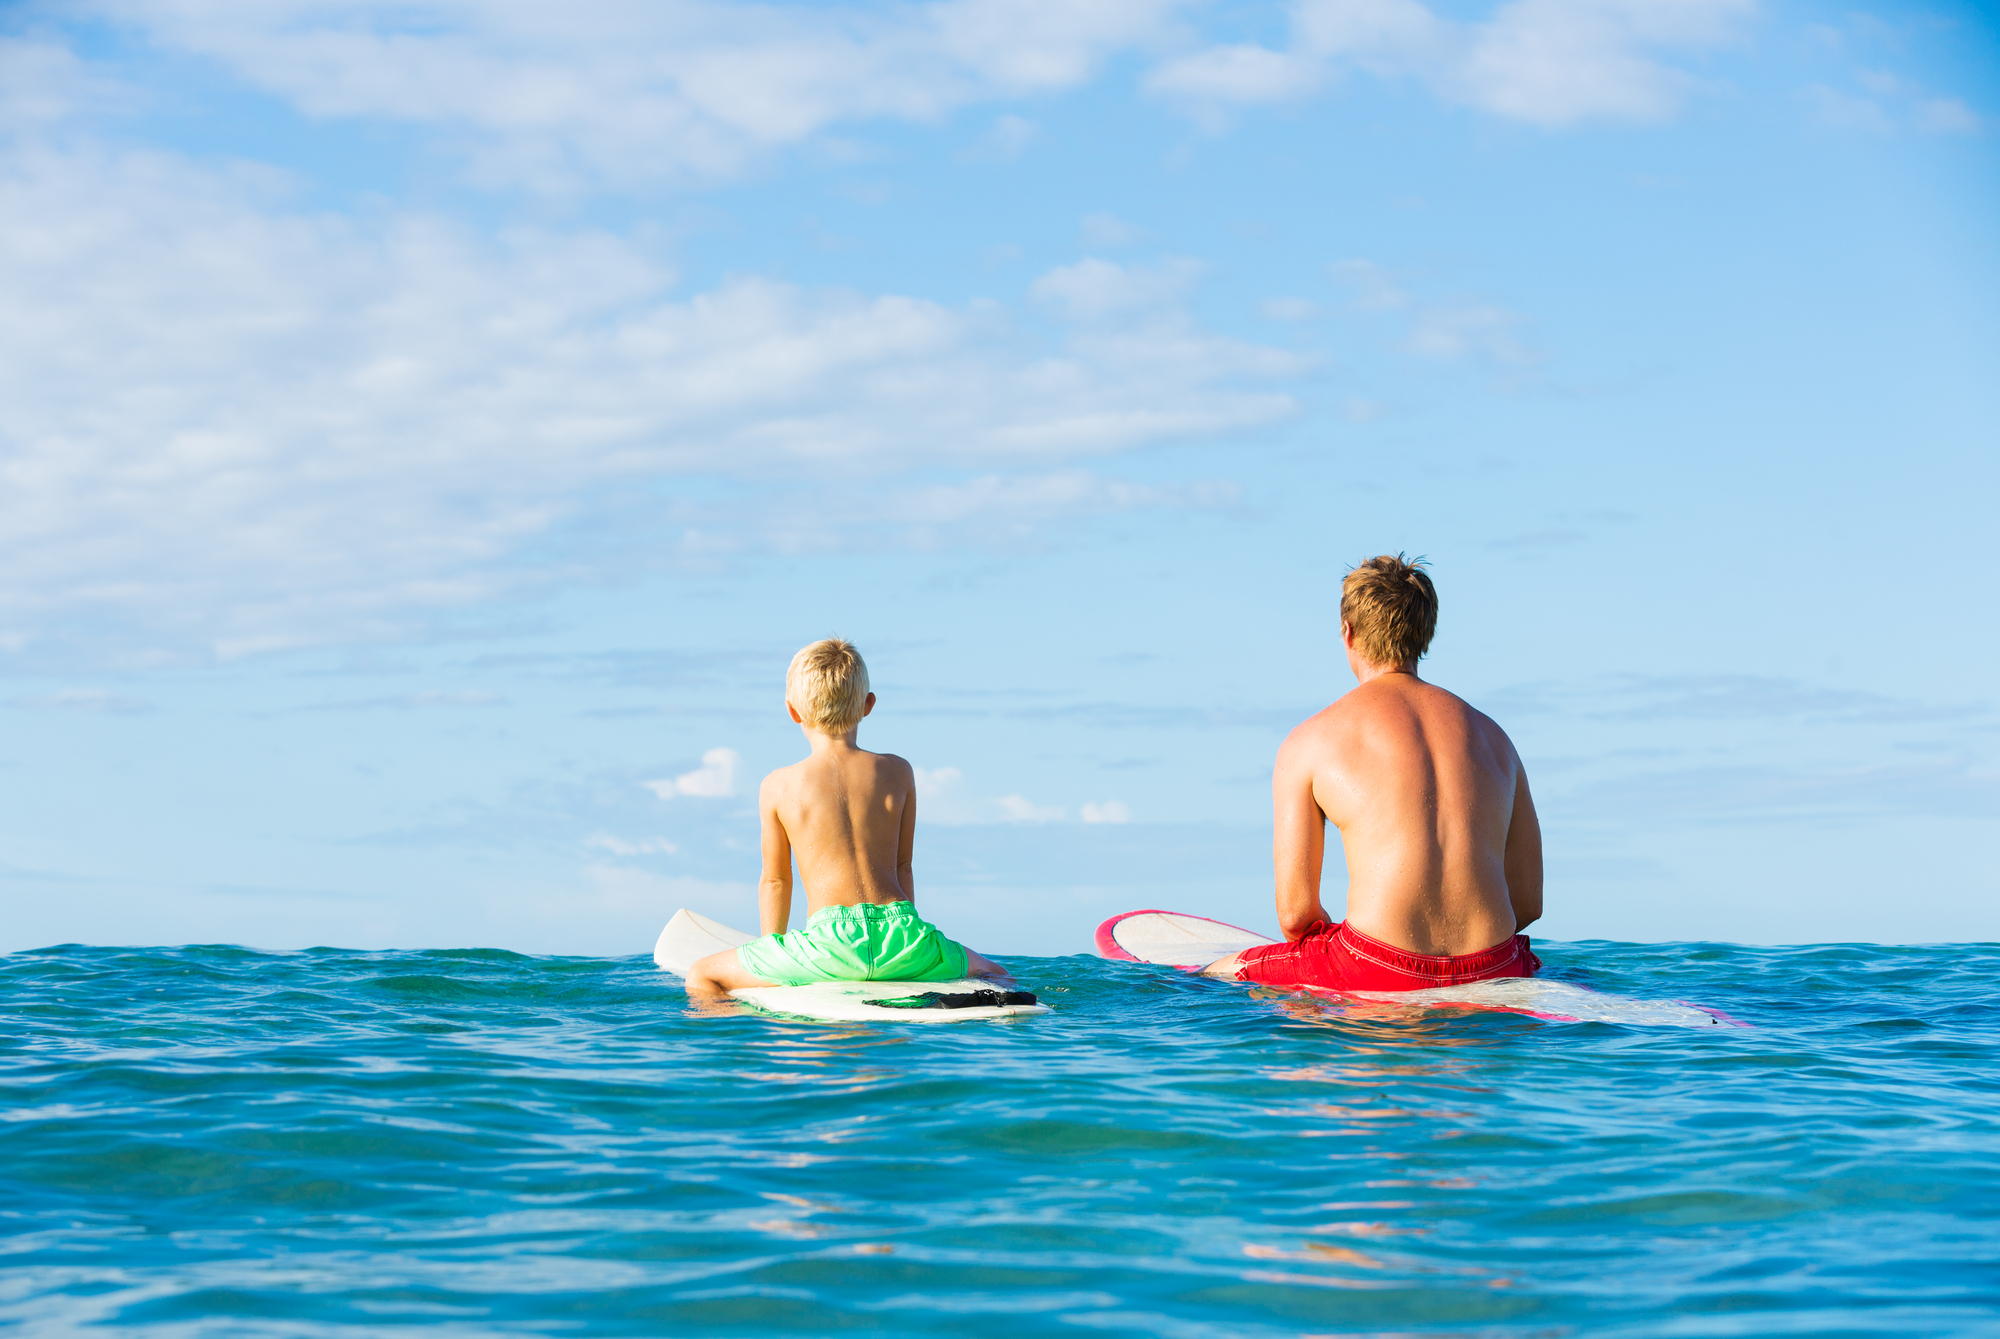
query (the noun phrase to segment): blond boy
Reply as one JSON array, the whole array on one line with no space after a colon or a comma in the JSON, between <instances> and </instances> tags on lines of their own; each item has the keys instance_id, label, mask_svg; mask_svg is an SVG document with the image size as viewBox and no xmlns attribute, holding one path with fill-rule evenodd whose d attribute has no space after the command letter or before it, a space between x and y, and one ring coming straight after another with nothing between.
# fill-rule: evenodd
<instances>
[{"instance_id":1,"label":"blond boy","mask_svg":"<svg viewBox=\"0 0 2000 1339\"><path fill-rule=\"evenodd\" d=\"M759 793L763 869L759 895L762 938L693 963L685 983L690 996L715 997L740 988L841 980L954 980L970 975L1010 980L1003 968L946 937L915 913L912 864L916 806L913 768L901 757L864 751L856 745L858 725L877 703L860 653L844 639L826 639L803 648L792 660L786 678L786 706L811 748L808 758L767 775ZM794 855L807 891L808 917L804 928L788 934Z\"/></svg>"}]
</instances>

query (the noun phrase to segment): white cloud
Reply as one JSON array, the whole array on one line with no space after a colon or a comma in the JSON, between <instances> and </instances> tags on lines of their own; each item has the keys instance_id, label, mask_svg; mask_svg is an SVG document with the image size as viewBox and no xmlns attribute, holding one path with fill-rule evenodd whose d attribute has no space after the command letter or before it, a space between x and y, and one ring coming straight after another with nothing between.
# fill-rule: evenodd
<instances>
[{"instance_id":1,"label":"white cloud","mask_svg":"<svg viewBox=\"0 0 2000 1339\"><path fill-rule=\"evenodd\" d=\"M1356 306L1365 311L1391 310L1409 306L1412 299L1384 267L1364 259L1349 259L1329 265L1329 273L1338 281L1348 286L1353 294Z\"/></svg>"},{"instance_id":2,"label":"white cloud","mask_svg":"<svg viewBox=\"0 0 2000 1339\"><path fill-rule=\"evenodd\" d=\"M410 710L484 708L504 705L508 700L500 694L484 690L423 690L409 693L361 698L338 699L314 703L299 710L313 711L392 710Z\"/></svg>"},{"instance_id":3,"label":"white cloud","mask_svg":"<svg viewBox=\"0 0 2000 1339\"><path fill-rule=\"evenodd\" d=\"M0 38L0 133L40 130L60 123L86 111L107 109L127 102L123 91L65 47L44 41Z\"/></svg>"},{"instance_id":4,"label":"white cloud","mask_svg":"<svg viewBox=\"0 0 2000 1339\"><path fill-rule=\"evenodd\" d=\"M26 709L121 714L151 710L154 704L147 700L96 689L71 688L43 694L25 695L12 699L11 705Z\"/></svg>"},{"instance_id":5,"label":"white cloud","mask_svg":"<svg viewBox=\"0 0 2000 1339\"><path fill-rule=\"evenodd\" d=\"M750 548L789 553L873 552L888 549L926 551L969 545L1017 551L1044 547L1046 535L1062 536L1081 518L1147 509L1224 511L1239 505L1241 487L1228 481L1173 485L1139 484L1079 469L1041 473L980 476L961 482L864 489L822 488L809 493L769 494L748 503L690 511L696 524L717 526L708 542L720 553Z\"/></svg>"},{"instance_id":6,"label":"white cloud","mask_svg":"<svg viewBox=\"0 0 2000 1339\"><path fill-rule=\"evenodd\" d=\"M1428 359L1477 361L1496 371L1524 369L1540 361L1541 355L1521 336L1522 317L1502 307L1486 302L1421 298L1384 267L1363 259L1347 259L1329 267L1330 276L1350 289L1355 309L1376 314L1398 313L1408 322L1405 348Z\"/></svg>"},{"instance_id":7,"label":"white cloud","mask_svg":"<svg viewBox=\"0 0 2000 1339\"><path fill-rule=\"evenodd\" d=\"M700 767L672 778L643 782L643 786L665 801L681 795L702 798L721 798L734 794L736 774L742 757L736 750L725 747L717 747L704 751Z\"/></svg>"},{"instance_id":8,"label":"white cloud","mask_svg":"<svg viewBox=\"0 0 2000 1339\"><path fill-rule=\"evenodd\" d=\"M629 842L609 834L599 833L588 838L585 843L586 847L605 851L611 854L628 857L659 854L670 855L679 853L679 846L662 838L647 838Z\"/></svg>"},{"instance_id":9,"label":"white cloud","mask_svg":"<svg viewBox=\"0 0 2000 1339\"><path fill-rule=\"evenodd\" d=\"M919 821L951 826L981 822L980 807L967 798L962 770L952 767L929 769L914 766L918 803Z\"/></svg>"},{"instance_id":10,"label":"white cloud","mask_svg":"<svg viewBox=\"0 0 2000 1339\"><path fill-rule=\"evenodd\" d=\"M1325 83L1329 73L1326 64L1307 55L1276 52L1259 46L1234 45L1214 47L1164 63L1148 78L1148 85L1157 91L1189 100L1197 104L1226 104L1288 101L1314 93Z\"/></svg>"},{"instance_id":11,"label":"white cloud","mask_svg":"<svg viewBox=\"0 0 2000 1339\"><path fill-rule=\"evenodd\" d=\"M1141 234L1138 228L1108 212L1094 212L1084 217L1079 226L1079 238L1087 246L1121 246L1137 241Z\"/></svg>"},{"instance_id":12,"label":"white cloud","mask_svg":"<svg viewBox=\"0 0 2000 1339\"><path fill-rule=\"evenodd\" d=\"M1276 297L1265 300L1259 307L1260 314L1268 319L1287 322L1298 322L1311 320L1320 313L1319 305L1309 300L1290 297Z\"/></svg>"},{"instance_id":13,"label":"white cloud","mask_svg":"<svg viewBox=\"0 0 2000 1339\"><path fill-rule=\"evenodd\" d=\"M1436 308L1421 315L1410 335L1411 350L1430 358L1451 359L1473 356L1498 364L1523 365L1535 361L1537 356L1514 335L1520 318L1503 309L1485 304Z\"/></svg>"},{"instance_id":14,"label":"white cloud","mask_svg":"<svg viewBox=\"0 0 2000 1339\"><path fill-rule=\"evenodd\" d=\"M1178 0L944 0L877 11L842 6L704 3L699 0L583 0L554 7L537 0L269 0L252 6L223 0L102 0L102 11L147 30L160 43L215 58L314 117L354 117L416 123L464 140L478 175L493 180L564 188L582 178L636 181L733 173L756 155L813 137L841 123L881 118L929 121L972 103L1072 87L1089 79L1109 54L1160 38Z\"/></svg>"},{"instance_id":15,"label":"white cloud","mask_svg":"<svg viewBox=\"0 0 2000 1339\"><path fill-rule=\"evenodd\" d=\"M1127 266L1096 258L1087 258L1070 265L1055 268L1038 278L1030 289L1033 297L1061 311L1073 320L1092 321L1114 316L1166 308L1190 288L1202 269L1198 263L1181 257L1156 266Z\"/></svg>"},{"instance_id":16,"label":"white cloud","mask_svg":"<svg viewBox=\"0 0 2000 1339\"><path fill-rule=\"evenodd\" d=\"M1207 106L1288 101L1315 94L1350 67L1380 76L1416 78L1450 101L1513 120L1553 127L1597 119L1652 121L1671 117L1698 83L1693 77L1656 59L1659 50L1708 48L1730 41L1736 21L1751 13L1754 0L1510 0L1481 23L1444 19L1417 0L1298 0L1292 11L1292 44L1284 51L1242 45L1214 47L1161 65L1149 82L1158 91Z\"/></svg>"},{"instance_id":17,"label":"white cloud","mask_svg":"<svg viewBox=\"0 0 2000 1339\"><path fill-rule=\"evenodd\" d=\"M1174 302L1193 270L1068 267L1036 292L1085 322L1053 345L1028 338L1000 307L806 289L746 275L695 295L675 295L673 271L640 246L604 234L518 231L490 240L436 219L403 215L365 221L278 211L255 174L203 172L171 157L25 146L0 159L0 644L19 650L61 628L143 649L205 647L220 655L401 633L427 611L467 606L544 580L630 568L630 554L577 558L558 546L606 508L672 498L629 485L691 476L864 478L906 468L1046 467L1175 437L1234 431L1289 415L1294 402L1268 384L1305 366L1294 355L1205 333ZM626 528L660 562L672 554L657 512Z\"/></svg>"},{"instance_id":18,"label":"white cloud","mask_svg":"<svg viewBox=\"0 0 2000 1339\"><path fill-rule=\"evenodd\" d=\"M1838 129L1886 133L1894 129L1893 119L1881 104L1873 99L1847 93L1821 85L1815 85L1805 89L1805 97L1819 123Z\"/></svg>"},{"instance_id":19,"label":"white cloud","mask_svg":"<svg viewBox=\"0 0 2000 1339\"><path fill-rule=\"evenodd\" d=\"M523 942L545 944L550 928L582 926L595 933L597 943L618 946L594 952L643 952L676 910L685 907L751 932L757 928L756 885L657 874L647 870L618 865L590 863L583 870L589 886L553 899L544 892L534 900L523 898L519 911L536 915L549 926L539 935L523 935ZM638 939L631 931L643 927L644 939Z\"/></svg>"},{"instance_id":20,"label":"white cloud","mask_svg":"<svg viewBox=\"0 0 2000 1339\"><path fill-rule=\"evenodd\" d=\"M976 155L1010 161L1019 158L1039 132L1033 121L1015 114L1004 114L996 119L988 133L980 142Z\"/></svg>"},{"instance_id":21,"label":"white cloud","mask_svg":"<svg viewBox=\"0 0 2000 1339\"><path fill-rule=\"evenodd\" d=\"M1812 85L1803 90L1803 97L1817 122L1834 129L1887 135L1908 128L1931 134L1977 134L1984 128L1985 121L1963 99L1928 96L1908 81L1881 72L1863 71L1856 77L1869 94L1864 96L1823 85Z\"/></svg>"},{"instance_id":22,"label":"white cloud","mask_svg":"<svg viewBox=\"0 0 2000 1339\"><path fill-rule=\"evenodd\" d=\"M1033 824L1061 821L1067 816L1062 807L1040 805L1019 794L1010 794L999 798L997 804L1006 822Z\"/></svg>"},{"instance_id":23,"label":"white cloud","mask_svg":"<svg viewBox=\"0 0 2000 1339\"><path fill-rule=\"evenodd\" d=\"M914 768L917 783L919 822L951 826L1004 823L1038 824L1065 820L1066 812L1062 807L1040 805L1016 793L988 800L971 795L965 785L963 773L956 767L929 769Z\"/></svg>"},{"instance_id":24,"label":"white cloud","mask_svg":"<svg viewBox=\"0 0 2000 1339\"><path fill-rule=\"evenodd\" d=\"M1081 806L1081 818L1087 824L1120 824L1129 823L1131 816L1129 806L1121 801L1109 800L1101 803L1087 802Z\"/></svg>"},{"instance_id":25,"label":"white cloud","mask_svg":"<svg viewBox=\"0 0 2000 1339\"><path fill-rule=\"evenodd\" d=\"M1916 111L1915 122L1919 129L1937 133L1976 133L1983 128L1984 120L1962 100L1955 98L1938 98L1925 100Z\"/></svg>"}]
</instances>

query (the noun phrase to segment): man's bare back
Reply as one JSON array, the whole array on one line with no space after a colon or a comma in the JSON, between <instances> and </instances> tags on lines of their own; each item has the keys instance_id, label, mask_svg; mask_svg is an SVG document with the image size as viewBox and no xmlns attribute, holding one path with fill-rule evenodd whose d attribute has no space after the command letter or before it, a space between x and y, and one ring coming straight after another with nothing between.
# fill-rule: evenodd
<instances>
[{"instance_id":1,"label":"man's bare back","mask_svg":"<svg viewBox=\"0 0 2000 1339\"><path fill-rule=\"evenodd\" d=\"M1280 749L1273 770L1274 862L1277 920L1288 944L1233 953L1204 970L1236 979L1337 989L1402 990L1504 975L1529 975L1540 965L1517 932L1542 914L1542 852L1538 822L1519 756L1501 727L1454 695L1419 678L1415 670L1436 626L1436 594L1421 564L1386 555L1360 564L1343 583L1342 641L1359 686L1293 730ZM1339 828L1350 876L1345 920L1336 925L1320 899L1327 822Z\"/></svg>"},{"instance_id":2,"label":"man's bare back","mask_svg":"<svg viewBox=\"0 0 2000 1339\"><path fill-rule=\"evenodd\" d=\"M1280 928L1294 940L1317 922L1329 920L1320 900L1326 821L1339 828L1349 870L1346 923L1377 940L1423 955L1463 955L1497 945L1540 916L1541 904L1540 837L1527 783L1513 745L1497 724L1446 690L1423 682L1410 670L1380 672L1293 731L1279 752L1273 776L1274 853Z\"/></svg>"}]
</instances>

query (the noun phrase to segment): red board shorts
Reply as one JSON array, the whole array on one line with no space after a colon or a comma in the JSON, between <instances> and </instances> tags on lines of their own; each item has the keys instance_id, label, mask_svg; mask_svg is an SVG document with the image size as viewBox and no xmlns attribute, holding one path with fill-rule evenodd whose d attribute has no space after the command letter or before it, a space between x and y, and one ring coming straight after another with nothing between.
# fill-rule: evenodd
<instances>
[{"instance_id":1,"label":"red board shorts","mask_svg":"<svg viewBox=\"0 0 2000 1339\"><path fill-rule=\"evenodd\" d=\"M1283 987L1307 987L1332 990L1399 991L1433 988L1500 978L1533 976L1543 965L1529 947L1529 937L1520 933L1488 949L1465 955L1428 955L1409 952L1379 941L1345 925L1320 921L1296 941L1259 946L1241 953L1236 980Z\"/></svg>"}]
</instances>

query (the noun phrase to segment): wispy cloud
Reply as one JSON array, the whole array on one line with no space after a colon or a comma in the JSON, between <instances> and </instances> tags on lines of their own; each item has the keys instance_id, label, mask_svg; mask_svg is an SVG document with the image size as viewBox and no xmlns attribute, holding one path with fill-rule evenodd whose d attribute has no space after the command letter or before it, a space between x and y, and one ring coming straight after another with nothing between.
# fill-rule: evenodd
<instances>
[{"instance_id":1,"label":"wispy cloud","mask_svg":"<svg viewBox=\"0 0 2000 1339\"><path fill-rule=\"evenodd\" d=\"M1352 71L1419 80L1444 99L1501 117L1552 128L1595 120L1658 121L1672 116L1701 82L1693 75L1660 59L1663 52L1708 49L1728 42L1753 7L1750 0L1512 0L1476 23L1443 17L1417 0L1301 0L1292 7L1292 41L1282 50L1247 44L1213 46L1168 62L1150 76L1155 90L1209 107L1290 101L1317 94Z\"/></svg>"},{"instance_id":2,"label":"wispy cloud","mask_svg":"<svg viewBox=\"0 0 2000 1339\"><path fill-rule=\"evenodd\" d=\"M1937 705L1872 691L1827 687L1792 678L1744 674L1617 674L1582 683L1518 685L1485 698L1501 714L1561 711L1594 719L1657 722L1681 720L1812 721L1885 724L1976 720L1992 716L1992 707L1979 704Z\"/></svg>"},{"instance_id":3,"label":"wispy cloud","mask_svg":"<svg viewBox=\"0 0 2000 1339\"><path fill-rule=\"evenodd\" d=\"M587 523L648 498L671 511L673 493L613 486L719 476L760 481L777 474L855 480L891 471L1047 468L1156 442L1271 423L1295 409L1280 383L1308 365L1293 354L1204 332L1175 301L1189 272L1098 264L1055 272L1035 290L1073 325L1051 345L987 302L955 307L908 297L811 290L748 275L681 297L672 270L642 246L602 234L516 232L491 240L434 218L403 215L367 222L275 210L257 182L164 157L27 146L0 167L0 646L17 649L88 627L119 643L231 655L408 632L412 620L534 586L546 576L631 571L633 544L660 561L699 556L659 510L625 529ZM898 505L943 514L954 506L1108 508L1146 504L1137 491L1058 472L901 490ZM561 535L589 536L567 552L549 547Z\"/></svg>"},{"instance_id":4,"label":"wispy cloud","mask_svg":"<svg viewBox=\"0 0 2000 1339\"><path fill-rule=\"evenodd\" d=\"M46 693L22 695L11 699L9 705L25 710L123 714L150 711L156 705L149 700L99 689L69 688Z\"/></svg>"},{"instance_id":5,"label":"wispy cloud","mask_svg":"<svg viewBox=\"0 0 2000 1339\"><path fill-rule=\"evenodd\" d=\"M315 117L411 123L458 142L476 180L564 191L585 183L703 179L736 173L755 158L848 124L873 120L934 121L963 106L1073 87L1090 79L1110 54L1159 39L1179 5L1173 0L951 0L878 9L838 5L583 1L555 7L524 0L477 4L451 0L275 0L249 7L220 0L104 0L99 7L167 46L208 56ZM1003 121L993 140L1017 152L1028 136Z\"/></svg>"},{"instance_id":6,"label":"wispy cloud","mask_svg":"<svg viewBox=\"0 0 2000 1339\"><path fill-rule=\"evenodd\" d=\"M370 697L332 700L310 704L300 710L315 711L394 710L414 710L494 707L506 704L507 699L501 694L485 690L421 690L413 692Z\"/></svg>"},{"instance_id":7,"label":"wispy cloud","mask_svg":"<svg viewBox=\"0 0 2000 1339\"><path fill-rule=\"evenodd\" d=\"M1836 23L1812 25L1806 30L1829 63L1822 79L1800 90L1805 106L1814 120L1831 129L1880 135L1914 131L1925 134L1974 135L1992 127L1993 116L1980 114L1964 96L1940 90L1907 71L1910 41L1916 29L1932 37L1950 30L1950 21L1913 13L1886 20L1880 15L1854 9Z\"/></svg>"},{"instance_id":8,"label":"wispy cloud","mask_svg":"<svg viewBox=\"0 0 2000 1339\"><path fill-rule=\"evenodd\" d=\"M1846 767L1696 766L1650 770L1593 781L1587 800L1590 811L1644 817L1647 821L1688 820L1723 823L1760 823L1778 819L1828 821L1885 814L1980 818L2000 818L2000 774L1959 757L1904 764L1872 764Z\"/></svg>"},{"instance_id":9,"label":"wispy cloud","mask_svg":"<svg viewBox=\"0 0 2000 1339\"><path fill-rule=\"evenodd\" d=\"M130 91L108 74L86 62L67 47L51 41L0 37L0 135L42 131L88 113L130 109L136 103Z\"/></svg>"},{"instance_id":10,"label":"wispy cloud","mask_svg":"<svg viewBox=\"0 0 2000 1339\"><path fill-rule=\"evenodd\" d=\"M954 766L929 769L918 767L916 773L919 821L949 827L1000 823L1037 824L1063 821L1067 815L1063 807L1038 803L1018 793L989 798L976 795L967 785L962 771Z\"/></svg>"},{"instance_id":11,"label":"wispy cloud","mask_svg":"<svg viewBox=\"0 0 2000 1339\"><path fill-rule=\"evenodd\" d=\"M785 553L874 552L888 550L928 551L970 545L1016 552L1041 548L1085 518L1124 512L1164 510L1227 512L1240 506L1241 487L1227 480L1184 484L1140 484L1081 469L1039 473L979 476L959 482L865 488L831 485L812 492L776 492L751 502L678 506L670 516L713 555L767 550Z\"/></svg>"},{"instance_id":12,"label":"wispy cloud","mask_svg":"<svg viewBox=\"0 0 2000 1339\"><path fill-rule=\"evenodd\" d=\"M622 857L636 857L650 855L676 855L680 849L678 845L663 838L644 838L633 840L622 839L611 834L597 833L587 838L585 842L586 847Z\"/></svg>"},{"instance_id":13,"label":"wispy cloud","mask_svg":"<svg viewBox=\"0 0 2000 1339\"><path fill-rule=\"evenodd\" d=\"M1331 279L1347 290L1352 310L1405 326L1401 344L1409 352L1439 362L1463 361L1482 366L1497 374L1517 374L1542 362L1542 354L1524 337L1525 320L1518 314L1493 302L1419 295L1415 283L1372 261L1356 258L1337 262L1327 268Z\"/></svg>"}]
</instances>

